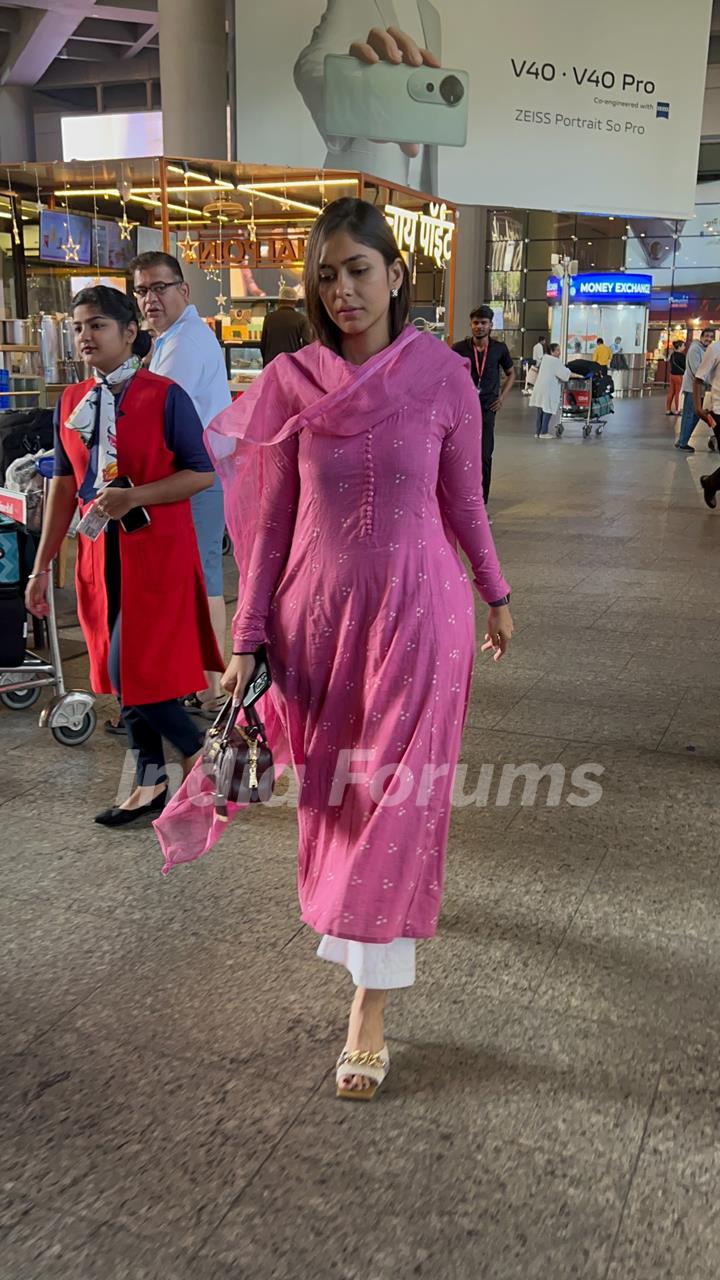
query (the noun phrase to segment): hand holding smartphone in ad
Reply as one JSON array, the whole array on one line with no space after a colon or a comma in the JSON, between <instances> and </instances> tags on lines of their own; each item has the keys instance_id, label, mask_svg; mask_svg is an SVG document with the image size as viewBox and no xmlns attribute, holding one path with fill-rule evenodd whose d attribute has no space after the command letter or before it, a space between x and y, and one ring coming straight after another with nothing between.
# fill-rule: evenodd
<instances>
[{"instance_id":1,"label":"hand holding smartphone in ad","mask_svg":"<svg viewBox=\"0 0 720 1280\"><path fill-rule=\"evenodd\" d=\"M412 158L418 155L421 145L464 146L467 138L469 77L465 71L442 70L438 59L397 28L372 28L366 41L352 43L348 55L328 55L325 59L325 110L327 131L340 137L365 137L375 142L397 142L404 154Z\"/></svg>"}]
</instances>

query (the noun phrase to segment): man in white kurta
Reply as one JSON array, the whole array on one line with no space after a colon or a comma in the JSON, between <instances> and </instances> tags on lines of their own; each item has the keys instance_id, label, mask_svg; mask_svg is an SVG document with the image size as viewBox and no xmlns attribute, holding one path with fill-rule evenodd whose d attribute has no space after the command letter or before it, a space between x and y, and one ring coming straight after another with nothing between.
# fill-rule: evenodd
<instances>
[{"instance_id":1,"label":"man in white kurta","mask_svg":"<svg viewBox=\"0 0 720 1280\"><path fill-rule=\"evenodd\" d=\"M551 344L547 353L541 360L537 379L530 400L530 405L537 409L536 427L535 434L538 439L548 439L552 419L559 413L563 386L571 376L571 371L560 358L560 344Z\"/></svg>"}]
</instances>

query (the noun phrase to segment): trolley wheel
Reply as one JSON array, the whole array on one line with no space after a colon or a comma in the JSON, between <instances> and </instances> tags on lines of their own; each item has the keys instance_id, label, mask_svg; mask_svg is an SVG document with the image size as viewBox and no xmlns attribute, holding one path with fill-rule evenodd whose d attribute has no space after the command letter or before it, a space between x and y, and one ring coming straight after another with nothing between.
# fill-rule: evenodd
<instances>
[{"instance_id":1,"label":"trolley wheel","mask_svg":"<svg viewBox=\"0 0 720 1280\"><path fill-rule=\"evenodd\" d=\"M557 437L561 437L564 431L564 426L562 423L558 423L555 429L555 433Z\"/></svg>"},{"instance_id":2,"label":"trolley wheel","mask_svg":"<svg viewBox=\"0 0 720 1280\"><path fill-rule=\"evenodd\" d=\"M592 433L592 426L588 423L583 426L583 435L585 438L589 437Z\"/></svg>"},{"instance_id":3,"label":"trolley wheel","mask_svg":"<svg viewBox=\"0 0 720 1280\"><path fill-rule=\"evenodd\" d=\"M79 746L86 742L92 735L97 725L97 716L94 708L90 708L85 714L78 728L73 728L67 725L60 725L51 727L51 732L56 741L65 746Z\"/></svg>"},{"instance_id":4,"label":"trolley wheel","mask_svg":"<svg viewBox=\"0 0 720 1280\"><path fill-rule=\"evenodd\" d=\"M596 435L600 437L603 433L604 428L604 424L599 424L596 428Z\"/></svg>"},{"instance_id":5,"label":"trolley wheel","mask_svg":"<svg viewBox=\"0 0 720 1280\"><path fill-rule=\"evenodd\" d=\"M40 696L41 692L40 688L31 686L25 689L3 692L0 693L0 701L7 707L12 710L21 710L29 708L36 703Z\"/></svg>"},{"instance_id":6,"label":"trolley wheel","mask_svg":"<svg viewBox=\"0 0 720 1280\"><path fill-rule=\"evenodd\" d=\"M229 555L232 549L232 545L229 533L225 530L222 541L222 556Z\"/></svg>"}]
</instances>

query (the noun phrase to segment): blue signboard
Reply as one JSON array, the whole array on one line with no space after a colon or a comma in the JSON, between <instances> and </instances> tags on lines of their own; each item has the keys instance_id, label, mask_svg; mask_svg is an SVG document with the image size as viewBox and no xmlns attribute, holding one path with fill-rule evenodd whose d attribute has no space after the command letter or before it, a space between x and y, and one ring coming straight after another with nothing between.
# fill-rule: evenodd
<instances>
[{"instance_id":1,"label":"blue signboard","mask_svg":"<svg viewBox=\"0 0 720 1280\"><path fill-rule=\"evenodd\" d=\"M588 273L577 275L571 279L570 288L571 302L577 304L597 303L649 305L652 294L652 276L632 273ZM562 297L562 283L557 277L549 277L547 288L547 298L552 301L559 301Z\"/></svg>"}]
</instances>

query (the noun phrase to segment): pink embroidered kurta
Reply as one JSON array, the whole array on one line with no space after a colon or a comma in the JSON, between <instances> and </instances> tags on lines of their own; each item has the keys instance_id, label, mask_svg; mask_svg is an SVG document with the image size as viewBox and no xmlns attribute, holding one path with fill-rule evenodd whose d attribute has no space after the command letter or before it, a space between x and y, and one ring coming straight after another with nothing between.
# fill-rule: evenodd
<instances>
[{"instance_id":1,"label":"pink embroidered kurta","mask_svg":"<svg viewBox=\"0 0 720 1280\"><path fill-rule=\"evenodd\" d=\"M226 506L243 580L233 631L235 651L267 643L274 684L261 709L281 760L289 755L299 775L299 893L303 920L320 933L372 943L434 935L440 910L452 788L472 674L475 634L472 592L453 539L468 556L479 593L489 603L510 590L498 566L482 495L480 408L465 362L436 339L409 328L388 348L358 368L317 344L275 361L247 394L212 423L205 437L226 486ZM172 803L157 824L169 865L198 855L218 836L205 832L203 848L183 847L183 803ZM259 514L248 494L259 479L263 488Z\"/></svg>"}]
</instances>

